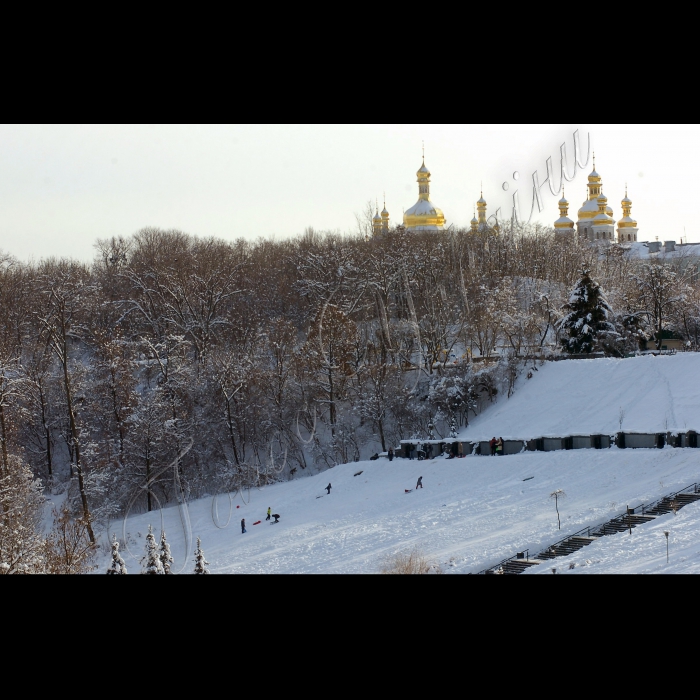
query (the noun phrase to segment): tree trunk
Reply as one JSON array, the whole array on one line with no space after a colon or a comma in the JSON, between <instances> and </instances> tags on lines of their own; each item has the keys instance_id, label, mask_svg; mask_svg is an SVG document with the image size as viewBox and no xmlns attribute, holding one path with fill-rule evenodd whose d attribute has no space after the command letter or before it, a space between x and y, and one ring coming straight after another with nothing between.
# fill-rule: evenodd
<instances>
[{"instance_id":1,"label":"tree trunk","mask_svg":"<svg viewBox=\"0 0 700 700\"><path fill-rule=\"evenodd\" d=\"M151 483L151 468L150 470L151 463L150 456L146 455L146 478L147 500L147 511L150 512L152 511L152 506Z\"/></svg>"},{"instance_id":2,"label":"tree trunk","mask_svg":"<svg viewBox=\"0 0 700 700\"><path fill-rule=\"evenodd\" d=\"M41 416L46 442L46 454L47 460L48 476L52 478L52 461L51 438L51 434L50 429L47 423L46 412L46 408L47 406L43 390L43 389L39 384L39 394L41 410Z\"/></svg>"},{"instance_id":3,"label":"tree trunk","mask_svg":"<svg viewBox=\"0 0 700 700\"><path fill-rule=\"evenodd\" d=\"M227 417L227 423L231 445L233 450L234 457L236 465L240 465L233 429L233 422L230 407L230 400L226 397Z\"/></svg>"},{"instance_id":4,"label":"tree trunk","mask_svg":"<svg viewBox=\"0 0 700 700\"><path fill-rule=\"evenodd\" d=\"M64 382L69 420L71 441L73 446L80 494L84 516L89 537L92 544L96 542L92 527L91 518L85 486L80 452L79 433L75 418L70 380L68 370L68 361L66 337L66 331L64 326L62 326L62 339Z\"/></svg>"},{"instance_id":5,"label":"tree trunk","mask_svg":"<svg viewBox=\"0 0 700 700\"><path fill-rule=\"evenodd\" d=\"M7 443L4 408L0 402L0 443L2 447L1 453L2 455L2 469L0 473L9 473Z\"/></svg>"}]
</instances>

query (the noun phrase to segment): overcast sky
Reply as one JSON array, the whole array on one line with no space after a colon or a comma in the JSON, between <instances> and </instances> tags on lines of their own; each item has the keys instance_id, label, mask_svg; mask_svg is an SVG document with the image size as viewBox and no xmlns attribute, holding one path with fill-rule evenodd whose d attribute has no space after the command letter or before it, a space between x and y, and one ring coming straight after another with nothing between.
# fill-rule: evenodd
<instances>
[{"instance_id":1,"label":"overcast sky","mask_svg":"<svg viewBox=\"0 0 700 700\"><path fill-rule=\"evenodd\" d=\"M700 242L692 210L700 179L695 161L700 133L699 125L572 125L0 125L0 250L26 261L55 256L91 261L96 239L116 235L128 236L147 226L178 229L190 234L227 239L269 237L280 239L301 234L305 228L349 232L357 230L355 214L378 197L381 210L384 191L393 224L417 201L416 170L420 167L422 145L425 141L425 161L432 174L431 199L444 213L448 224L468 227L481 186L491 215L498 206L510 218L513 192L518 192L521 216L528 220L532 206L532 175L539 173L542 213L535 202L532 220L550 224L558 217L557 200L546 185L546 159L552 157L555 191L560 185L560 147L565 142L570 176L574 171L574 131L579 131L582 163L587 161L588 135L605 191L617 221L626 181L641 240L680 240L685 232L688 242ZM572 220L586 195L586 177L592 168L592 156L565 187Z\"/></svg>"}]
</instances>

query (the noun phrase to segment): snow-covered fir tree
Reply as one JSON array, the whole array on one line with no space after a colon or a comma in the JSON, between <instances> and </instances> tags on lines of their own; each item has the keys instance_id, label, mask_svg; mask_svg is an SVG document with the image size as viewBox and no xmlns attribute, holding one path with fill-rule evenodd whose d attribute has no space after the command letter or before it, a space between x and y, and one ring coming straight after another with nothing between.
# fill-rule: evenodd
<instances>
[{"instance_id":1,"label":"snow-covered fir tree","mask_svg":"<svg viewBox=\"0 0 700 700\"><path fill-rule=\"evenodd\" d=\"M119 553L120 546L115 534L113 534L111 546L112 548L112 559L109 567L106 574L127 574L127 568L123 559Z\"/></svg>"},{"instance_id":2,"label":"snow-covered fir tree","mask_svg":"<svg viewBox=\"0 0 700 700\"><path fill-rule=\"evenodd\" d=\"M562 334L560 342L564 351L568 353L591 353L598 350L604 342L616 335L614 324L608 320L612 314L612 310L599 284L590 278L590 270L584 269L581 277L576 284L569 297L568 303L563 305L561 309L567 313L559 323L559 329Z\"/></svg>"},{"instance_id":3,"label":"snow-covered fir tree","mask_svg":"<svg viewBox=\"0 0 700 700\"><path fill-rule=\"evenodd\" d=\"M207 567L210 562L206 561L201 547L200 538L197 538L197 547L195 553L195 565L194 574L208 574L210 573Z\"/></svg>"},{"instance_id":4,"label":"snow-covered fir tree","mask_svg":"<svg viewBox=\"0 0 700 700\"><path fill-rule=\"evenodd\" d=\"M170 547L166 540L166 535L164 529L161 533L160 550L159 557L165 574L171 574L171 565L174 560L171 554Z\"/></svg>"},{"instance_id":5,"label":"snow-covered fir tree","mask_svg":"<svg viewBox=\"0 0 700 700\"><path fill-rule=\"evenodd\" d=\"M141 561L143 566L141 574L164 574L165 572L159 556L158 549L152 530L152 526L149 524L149 531L146 539L145 554Z\"/></svg>"}]
</instances>

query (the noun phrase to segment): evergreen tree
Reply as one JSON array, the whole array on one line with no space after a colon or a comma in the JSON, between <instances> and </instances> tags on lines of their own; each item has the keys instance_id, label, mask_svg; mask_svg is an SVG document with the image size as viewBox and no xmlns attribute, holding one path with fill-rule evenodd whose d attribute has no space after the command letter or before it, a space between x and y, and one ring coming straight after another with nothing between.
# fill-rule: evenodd
<instances>
[{"instance_id":1,"label":"evergreen tree","mask_svg":"<svg viewBox=\"0 0 700 700\"><path fill-rule=\"evenodd\" d=\"M171 563L174 561L171 555L170 547L166 540L166 535L164 530L161 534L160 551L159 557L165 574L171 574Z\"/></svg>"},{"instance_id":2,"label":"evergreen tree","mask_svg":"<svg viewBox=\"0 0 700 700\"><path fill-rule=\"evenodd\" d=\"M457 438L457 428L456 424L455 419L456 418L452 417L450 419L450 437L454 439L455 438Z\"/></svg>"},{"instance_id":3,"label":"evergreen tree","mask_svg":"<svg viewBox=\"0 0 700 700\"><path fill-rule=\"evenodd\" d=\"M120 546L115 534L113 534L111 546L112 548L112 560L106 574L128 574L124 560L119 553L119 548Z\"/></svg>"},{"instance_id":4,"label":"evergreen tree","mask_svg":"<svg viewBox=\"0 0 700 700\"><path fill-rule=\"evenodd\" d=\"M141 561L143 565L142 574L164 574L165 572L158 553L158 548L152 530L152 526L149 524L149 531L146 539L145 554Z\"/></svg>"},{"instance_id":5,"label":"evergreen tree","mask_svg":"<svg viewBox=\"0 0 700 700\"><path fill-rule=\"evenodd\" d=\"M208 566L209 562L206 561L203 553L201 549L200 538L197 538L197 547L195 553L195 565L194 574L209 574L210 572L206 567Z\"/></svg>"},{"instance_id":6,"label":"evergreen tree","mask_svg":"<svg viewBox=\"0 0 700 700\"><path fill-rule=\"evenodd\" d=\"M591 353L599 349L604 342L617 335L614 326L608 319L612 311L599 284L591 279L589 270L583 269L581 277L570 294L568 303L561 308L566 314L559 323L559 329L562 334L560 342L564 351L568 353Z\"/></svg>"}]
</instances>

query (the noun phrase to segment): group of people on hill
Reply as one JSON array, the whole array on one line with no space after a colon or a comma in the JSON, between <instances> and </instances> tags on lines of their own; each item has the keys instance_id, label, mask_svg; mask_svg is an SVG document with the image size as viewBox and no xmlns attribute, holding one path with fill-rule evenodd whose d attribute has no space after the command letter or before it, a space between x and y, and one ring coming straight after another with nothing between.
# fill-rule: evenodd
<instances>
[{"instance_id":1,"label":"group of people on hill","mask_svg":"<svg viewBox=\"0 0 700 700\"><path fill-rule=\"evenodd\" d=\"M275 520L270 524L279 523L280 514L271 514L271 509L272 508L268 507L266 520L269 521L272 517ZM241 530L242 534L246 533L247 531L245 524L245 518L241 518Z\"/></svg>"},{"instance_id":2,"label":"group of people on hill","mask_svg":"<svg viewBox=\"0 0 700 700\"><path fill-rule=\"evenodd\" d=\"M272 517L274 519L271 524L278 523L279 521L280 515L275 513L271 513L271 509L272 508L268 507L266 521L270 521ZM245 525L245 518L241 518L241 528L242 534L247 532ZM326 488L327 494L331 494L330 493L332 487L330 481Z\"/></svg>"},{"instance_id":3,"label":"group of people on hill","mask_svg":"<svg viewBox=\"0 0 700 700\"><path fill-rule=\"evenodd\" d=\"M489 443L491 456L502 455L503 453L503 447L504 445L502 437L497 438L493 436Z\"/></svg>"}]
</instances>

